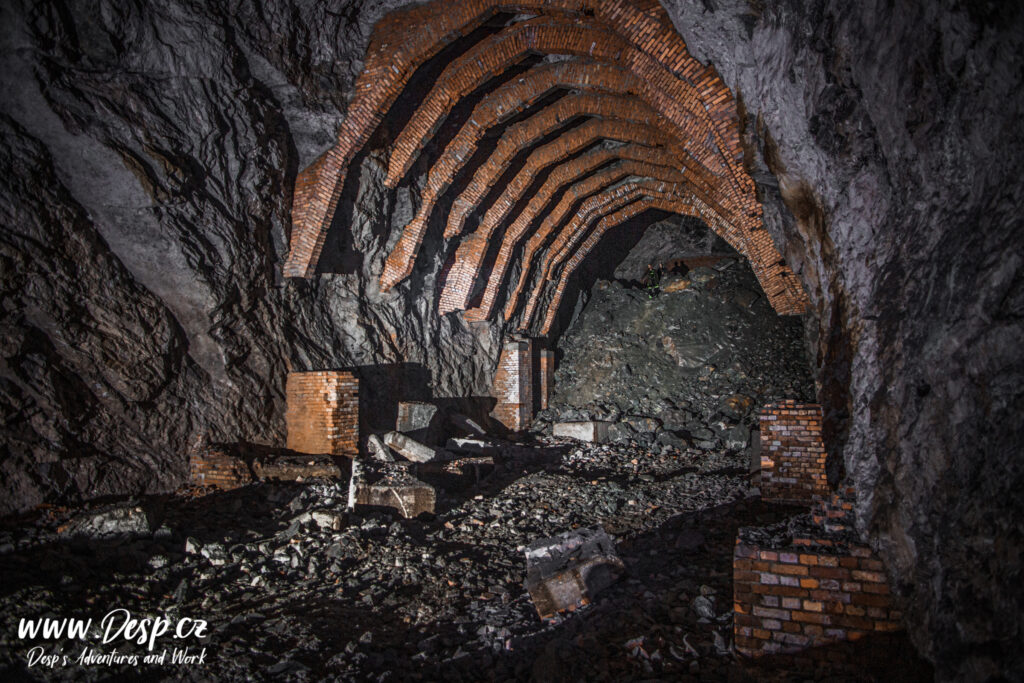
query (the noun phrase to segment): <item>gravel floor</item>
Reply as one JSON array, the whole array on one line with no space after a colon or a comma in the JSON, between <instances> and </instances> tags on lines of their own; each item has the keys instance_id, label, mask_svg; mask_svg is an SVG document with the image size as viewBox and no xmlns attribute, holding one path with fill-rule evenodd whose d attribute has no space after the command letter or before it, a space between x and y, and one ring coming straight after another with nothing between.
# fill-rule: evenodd
<instances>
[{"instance_id":1,"label":"gravel floor","mask_svg":"<svg viewBox=\"0 0 1024 683\"><path fill-rule=\"evenodd\" d=\"M743 454L615 445L589 446L543 437L532 443L504 443L494 471L481 482L457 482L439 495L438 515L409 521L382 511L344 513L347 486L338 482L252 485L243 489L200 496L195 492L141 503L163 519L154 535L133 540L70 538L57 532L74 512L62 509L11 524L1 535L0 675L5 679L338 680L893 680L892 669L874 673L864 665L851 668L822 655L807 660L779 659L754 665L732 654L731 552L739 526L771 524L799 510L762 504L751 492ZM525 544L579 526L602 527L614 536L629 573L577 612L548 623L540 622L523 587ZM203 664L78 665L82 650L145 655L147 649L124 642L19 640L18 619L50 616L100 619L114 608L125 608L137 617L159 615L208 619L210 632L204 639L160 637L154 651L189 646L191 654L206 652ZM883 652L898 652L906 680L928 680L927 670L898 641ZM25 667L30 646L69 656L67 665ZM879 646L862 644L870 661L878 661Z\"/></svg>"}]
</instances>

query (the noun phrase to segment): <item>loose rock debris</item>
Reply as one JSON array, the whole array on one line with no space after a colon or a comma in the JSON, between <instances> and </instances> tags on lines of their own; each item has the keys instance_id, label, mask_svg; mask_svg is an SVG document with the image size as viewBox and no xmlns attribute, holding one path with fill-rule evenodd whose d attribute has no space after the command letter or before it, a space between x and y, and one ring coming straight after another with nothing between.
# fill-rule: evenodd
<instances>
[{"instance_id":1,"label":"loose rock debris","mask_svg":"<svg viewBox=\"0 0 1024 683\"><path fill-rule=\"evenodd\" d=\"M190 492L145 504L162 511L150 534L99 539L59 537L57 530L72 514L57 509L0 532L0 675L6 680L27 678L75 680L139 675L130 666L27 670L24 643L16 638L19 618L67 614L101 617L116 606L140 614L162 614L209 619L210 633L196 644L207 650L205 664L187 674L212 680L250 680L254 674L277 680L637 680L790 680L791 668L778 671L737 659L731 652L731 558L738 527L782 521L795 510L764 505L750 495L744 454L690 450L657 452L624 444L592 445L545 437L527 445L500 442L489 473L478 482L468 474L436 490L436 511L408 520L395 509L348 507L348 481L260 482L230 491ZM585 535L584 528L599 538L613 538L623 575L574 611L540 620L524 581L529 571L525 551L542 539ZM863 681L862 672L825 661L810 665L810 673ZM374 472L428 467L409 463L383 464L366 459L353 461ZM156 679L180 679L183 671L171 668L148 671ZM46 647L78 653L82 643L57 640ZM416 471L425 483L437 475Z\"/></svg>"}]
</instances>

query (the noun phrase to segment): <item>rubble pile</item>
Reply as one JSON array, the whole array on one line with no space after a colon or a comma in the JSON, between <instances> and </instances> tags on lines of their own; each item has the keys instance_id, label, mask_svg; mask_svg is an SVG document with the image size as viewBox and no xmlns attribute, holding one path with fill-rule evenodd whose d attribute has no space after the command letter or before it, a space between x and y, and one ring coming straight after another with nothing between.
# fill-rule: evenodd
<instances>
[{"instance_id":1,"label":"rubble pile","mask_svg":"<svg viewBox=\"0 0 1024 683\"><path fill-rule=\"evenodd\" d=\"M649 445L693 446L708 452L723 448L735 450L747 447L759 407L778 399L811 400L815 393L800 320L775 315L760 291L749 265L725 257L712 267L699 266L682 275L674 273L663 276L659 293L652 298L648 291L620 281L599 281L588 302L558 345L563 354L556 372L555 390L549 409L539 413L533 429L547 433L558 423L601 421L609 441L633 440Z\"/></svg>"},{"instance_id":2,"label":"rubble pile","mask_svg":"<svg viewBox=\"0 0 1024 683\"><path fill-rule=\"evenodd\" d=\"M345 480L267 481L199 496L198 491L74 513L56 508L0 533L0 676L75 679L139 673L131 668L24 670L24 643L16 639L18 619L46 614L100 617L119 607L140 615L165 615L208 619L211 633L198 644L208 654L197 674L217 680L248 680L256 671L279 680L482 680L564 679L619 680L657 676L711 680L785 680L785 675L736 658L732 652L731 553L739 527L777 523L793 509L763 505L752 495L743 453L651 449L627 443L597 445L543 436L530 444L485 440L492 464L482 473L456 460L422 465L365 458L356 462L379 473L397 469L430 481L430 468L455 470L436 491L436 509L407 519L397 508L349 506L349 485ZM613 549L616 572L573 610L541 619L527 586L529 555L547 538L578 538L592 533L604 550ZM47 647L77 655L82 643L56 641ZM155 669L152 676L175 678L181 671Z\"/></svg>"}]
</instances>

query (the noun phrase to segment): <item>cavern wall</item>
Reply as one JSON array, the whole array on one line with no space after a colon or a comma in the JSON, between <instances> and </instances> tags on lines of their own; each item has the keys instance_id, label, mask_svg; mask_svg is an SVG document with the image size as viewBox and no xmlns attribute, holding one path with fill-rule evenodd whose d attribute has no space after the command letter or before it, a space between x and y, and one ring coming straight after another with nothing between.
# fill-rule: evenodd
<instances>
[{"instance_id":1,"label":"cavern wall","mask_svg":"<svg viewBox=\"0 0 1024 683\"><path fill-rule=\"evenodd\" d=\"M748 160L765 207L765 222L788 262L800 274L817 314L808 334L817 350L819 400L825 405L827 443L857 487L859 518L896 579L894 585L907 601L907 617L916 643L946 679L980 679L1000 669L1022 671L1024 630L1019 548L1024 538L1024 460L1024 375L1017 341L1022 335L1024 235L1019 221L1024 206L1020 84L1024 35L1021 6L1014 3L751 2L666 0L664 4L696 57L714 64L744 105Z\"/></svg>"},{"instance_id":2,"label":"cavern wall","mask_svg":"<svg viewBox=\"0 0 1024 683\"><path fill-rule=\"evenodd\" d=\"M382 186L387 159L368 147L338 210L337 256L311 281L285 281L280 269L288 248L292 189L296 173L332 142L374 23L397 3L134 3L102 2L4 3L0 10L0 251L4 307L0 402L5 427L0 456L0 513L51 500L169 489L186 476L188 450L197 439L284 444L284 380L288 370L353 369L365 393L418 392L413 396L487 397L501 338L488 324L468 329L457 317L440 318L431 304L439 264L420 266L414 286L380 296L377 287L390 225L407 223L418 197L416 172L391 191Z\"/></svg>"}]
</instances>

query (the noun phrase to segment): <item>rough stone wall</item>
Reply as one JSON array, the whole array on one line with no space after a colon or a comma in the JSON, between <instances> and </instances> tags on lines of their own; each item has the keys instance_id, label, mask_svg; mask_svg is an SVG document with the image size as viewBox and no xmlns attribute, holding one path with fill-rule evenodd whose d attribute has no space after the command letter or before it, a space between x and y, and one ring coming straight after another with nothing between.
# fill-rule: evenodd
<instances>
[{"instance_id":1,"label":"rough stone wall","mask_svg":"<svg viewBox=\"0 0 1024 683\"><path fill-rule=\"evenodd\" d=\"M1024 590L1018 576L1024 537L1024 420L1024 370L1018 341L1024 331L1024 234L1019 225L1024 206L1021 75L1024 52L1024 20L1020 3L892 2L773 2L664 0L664 4L694 55L714 64L744 106L748 159L765 207L765 222L790 265L799 273L817 312L808 332L817 353L819 398L825 409L825 433L834 478L846 471L856 484L860 525L891 571L894 589L905 598L911 636L944 679L979 680L1002 671L1024 676Z\"/></svg>"},{"instance_id":2,"label":"rough stone wall","mask_svg":"<svg viewBox=\"0 0 1024 683\"><path fill-rule=\"evenodd\" d=\"M295 174L334 141L373 23L398 2L291 3L82 1L25 2L0 5L0 287L3 293L0 411L5 425L0 452L0 512L19 510L45 501L171 489L187 479L189 446L196 440L284 444L285 376L290 370L349 369L363 381L364 394L386 396L406 374L433 396L486 397L500 346L500 330L439 318L431 305L440 257L424 259L412 287L382 295L377 288L390 226L407 223L417 203L419 174L392 190L383 189L386 159L373 146L358 160L338 211L336 258L309 282L282 281Z\"/></svg>"}]
</instances>

